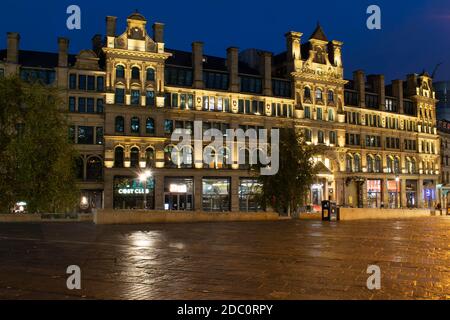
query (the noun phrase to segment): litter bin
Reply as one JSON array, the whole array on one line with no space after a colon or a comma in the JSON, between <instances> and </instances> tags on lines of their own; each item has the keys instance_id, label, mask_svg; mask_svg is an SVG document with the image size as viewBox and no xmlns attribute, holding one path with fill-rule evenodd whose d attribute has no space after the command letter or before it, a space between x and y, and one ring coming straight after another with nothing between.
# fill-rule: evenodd
<instances>
[{"instance_id":1,"label":"litter bin","mask_svg":"<svg viewBox=\"0 0 450 320\"><path fill-rule=\"evenodd\" d=\"M322 220L325 221L329 221L330 219L330 201L328 200L323 200L322 203Z\"/></svg>"},{"instance_id":2,"label":"litter bin","mask_svg":"<svg viewBox=\"0 0 450 320\"><path fill-rule=\"evenodd\" d=\"M334 202L330 202L329 220L332 221L339 221L340 219L339 208L338 208L336 203Z\"/></svg>"}]
</instances>

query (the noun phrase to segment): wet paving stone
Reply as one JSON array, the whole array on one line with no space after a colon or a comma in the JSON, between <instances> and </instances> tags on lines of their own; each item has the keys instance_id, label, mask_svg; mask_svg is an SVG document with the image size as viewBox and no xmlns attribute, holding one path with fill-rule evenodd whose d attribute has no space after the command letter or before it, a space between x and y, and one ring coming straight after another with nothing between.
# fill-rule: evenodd
<instances>
[{"instance_id":1,"label":"wet paving stone","mask_svg":"<svg viewBox=\"0 0 450 320\"><path fill-rule=\"evenodd\" d=\"M333 223L310 220L287 220L275 222L246 222L98 226L86 223L0 224L0 299L448 299L450 295L450 217L431 217L402 220L353 221ZM81 290L67 290L66 285L66 267L77 264L81 269ZM374 264L381 268L381 290L369 290L366 286L368 266Z\"/></svg>"}]
</instances>

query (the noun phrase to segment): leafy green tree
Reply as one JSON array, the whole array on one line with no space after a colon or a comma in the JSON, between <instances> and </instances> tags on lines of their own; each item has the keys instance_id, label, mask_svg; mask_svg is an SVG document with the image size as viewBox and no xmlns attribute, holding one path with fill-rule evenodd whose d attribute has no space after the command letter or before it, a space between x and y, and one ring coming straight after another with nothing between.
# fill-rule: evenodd
<instances>
[{"instance_id":1,"label":"leafy green tree","mask_svg":"<svg viewBox=\"0 0 450 320\"><path fill-rule=\"evenodd\" d=\"M68 138L68 124L65 116L60 109L62 103L57 89L52 87L44 86L37 82L33 83L26 83L16 77L0 79L0 195L0 209L4 212L10 210L16 201L27 201L28 212L60 212L72 209L76 203L78 192L76 186L74 163L75 151Z\"/></svg>"},{"instance_id":2,"label":"leafy green tree","mask_svg":"<svg viewBox=\"0 0 450 320\"><path fill-rule=\"evenodd\" d=\"M285 212L289 215L303 205L310 186L313 182L317 170L312 159L314 155L320 152L319 148L306 143L305 139L302 133L293 128L280 128L279 155L279 169L277 174L273 175L260 175L259 180L262 185L262 191L260 195L260 201L263 206L269 206L281 213Z\"/></svg>"}]
</instances>

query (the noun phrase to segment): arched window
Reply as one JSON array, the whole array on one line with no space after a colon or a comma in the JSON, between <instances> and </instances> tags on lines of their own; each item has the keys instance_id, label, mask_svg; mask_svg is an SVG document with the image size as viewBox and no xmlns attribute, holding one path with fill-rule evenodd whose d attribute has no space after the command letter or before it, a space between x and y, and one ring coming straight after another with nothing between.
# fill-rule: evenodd
<instances>
[{"instance_id":1,"label":"arched window","mask_svg":"<svg viewBox=\"0 0 450 320\"><path fill-rule=\"evenodd\" d=\"M74 163L76 179L83 180L84 178L84 163L83 158L80 157L76 157Z\"/></svg>"},{"instance_id":2,"label":"arched window","mask_svg":"<svg viewBox=\"0 0 450 320\"><path fill-rule=\"evenodd\" d=\"M387 156L386 158L386 162L387 172L389 173L393 173L393 160L391 156Z\"/></svg>"},{"instance_id":3,"label":"arched window","mask_svg":"<svg viewBox=\"0 0 450 320\"><path fill-rule=\"evenodd\" d=\"M146 80L149 81L154 81L155 79L155 70L152 68L148 68L146 71Z\"/></svg>"},{"instance_id":4,"label":"arched window","mask_svg":"<svg viewBox=\"0 0 450 320\"><path fill-rule=\"evenodd\" d=\"M318 142L319 144L323 144L324 142L324 135L323 131L319 130L318 133Z\"/></svg>"},{"instance_id":5,"label":"arched window","mask_svg":"<svg viewBox=\"0 0 450 320\"><path fill-rule=\"evenodd\" d=\"M376 173L380 173L381 171L382 166L381 163L381 158L380 156L376 156L375 159L374 170Z\"/></svg>"},{"instance_id":6,"label":"arched window","mask_svg":"<svg viewBox=\"0 0 450 320\"><path fill-rule=\"evenodd\" d=\"M184 168L192 168L193 164L193 151L192 147L188 146L184 146L181 150L180 157L180 166Z\"/></svg>"},{"instance_id":7,"label":"arched window","mask_svg":"<svg viewBox=\"0 0 450 320\"><path fill-rule=\"evenodd\" d=\"M87 165L86 174L87 178L86 179L90 181L97 181L102 179L103 168L102 161L99 157L93 156L95 157L90 157L87 161Z\"/></svg>"},{"instance_id":8,"label":"arched window","mask_svg":"<svg viewBox=\"0 0 450 320\"><path fill-rule=\"evenodd\" d=\"M394 160L394 173L399 174L400 172L400 161L399 157L395 157Z\"/></svg>"},{"instance_id":9,"label":"arched window","mask_svg":"<svg viewBox=\"0 0 450 320\"><path fill-rule=\"evenodd\" d=\"M114 167L120 168L123 167L124 163L124 149L121 147L117 147L115 148L114 163Z\"/></svg>"},{"instance_id":10,"label":"arched window","mask_svg":"<svg viewBox=\"0 0 450 320\"><path fill-rule=\"evenodd\" d=\"M149 134L153 134L151 135L155 134L155 128L154 119L149 117L148 119L147 117L146 124L146 133Z\"/></svg>"},{"instance_id":11,"label":"arched window","mask_svg":"<svg viewBox=\"0 0 450 320\"><path fill-rule=\"evenodd\" d=\"M328 90L328 102L334 102L334 92L332 90Z\"/></svg>"},{"instance_id":12,"label":"arched window","mask_svg":"<svg viewBox=\"0 0 450 320\"><path fill-rule=\"evenodd\" d=\"M125 69L123 65L117 65L116 68L116 78L123 79L125 76Z\"/></svg>"},{"instance_id":13,"label":"arched window","mask_svg":"<svg viewBox=\"0 0 450 320\"><path fill-rule=\"evenodd\" d=\"M347 154L346 157L346 171L348 172L352 172L353 170L353 160L351 155Z\"/></svg>"},{"instance_id":14,"label":"arched window","mask_svg":"<svg viewBox=\"0 0 450 320\"><path fill-rule=\"evenodd\" d=\"M139 165L139 149L136 147L132 147L130 151L130 166L133 167L138 167Z\"/></svg>"},{"instance_id":15,"label":"arched window","mask_svg":"<svg viewBox=\"0 0 450 320\"><path fill-rule=\"evenodd\" d=\"M310 142L312 141L312 131L309 129L305 129L305 141Z\"/></svg>"},{"instance_id":16,"label":"arched window","mask_svg":"<svg viewBox=\"0 0 450 320\"><path fill-rule=\"evenodd\" d=\"M219 159L219 167L222 168L229 168L231 165L231 154L229 149L225 147L223 147L219 149L219 154L221 155L221 159Z\"/></svg>"},{"instance_id":17,"label":"arched window","mask_svg":"<svg viewBox=\"0 0 450 320\"><path fill-rule=\"evenodd\" d=\"M305 87L304 90L304 99L310 99L311 97L311 91L309 87Z\"/></svg>"},{"instance_id":18,"label":"arched window","mask_svg":"<svg viewBox=\"0 0 450 320\"><path fill-rule=\"evenodd\" d=\"M319 88L317 88L315 92L315 96L317 101L322 101L323 97L323 94L321 89Z\"/></svg>"},{"instance_id":19,"label":"arched window","mask_svg":"<svg viewBox=\"0 0 450 320\"><path fill-rule=\"evenodd\" d=\"M119 133L123 133L124 131L124 118L121 116L116 116L115 121L115 131Z\"/></svg>"},{"instance_id":20,"label":"arched window","mask_svg":"<svg viewBox=\"0 0 450 320\"><path fill-rule=\"evenodd\" d=\"M140 78L140 71L138 67L132 67L131 74L131 78L135 80L139 80Z\"/></svg>"},{"instance_id":21,"label":"arched window","mask_svg":"<svg viewBox=\"0 0 450 320\"><path fill-rule=\"evenodd\" d=\"M131 131L131 133L139 133L140 126L139 123L139 118L137 117L133 117L132 116L130 125Z\"/></svg>"},{"instance_id":22,"label":"arched window","mask_svg":"<svg viewBox=\"0 0 450 320\"><path fill-rule=\"evenodd\" d=\"M178 161L179 155L178 157L178 152L175 153L175 157L173 159L172 154L172 152L175 147L171 145L169 145L165 147L164 151L164 155L165 167L168 168L174 168L178 167Z\"/></svg>"},{"instance_id":23,"label":"arched window","mask_svg":"<svg viewBox=\"0 0 450 320\"><path fill-rule=\"evenodd\" d=\"M414 158L412 158L411 161L411 172L409 173L416 173L416 162Z\"/></svg>"},{"instance_id":24,"label":"arched window","mask_svg":"<svg viewBox=\"0 0 450 320\"><path fill-rule=\"evenodd\" d=\"M330 108L329 110L328 108L328 121L334 121L334 110Z\"/></svg>"},{"instance_id":25,"label":"arched window","mask_svg":"<svg viewBox=\"0 0 450 320\"><path fill-rule=\"evenodd\" d=\"M146 157L146 166L147 168L151 168L154 167L154 154L155 154L153 149L151 148L147 148L145 153Z\"/></svg>"},{"instance_id":26,"label":"arched window","mask_svg":"<svg viewBox=\"0 0 450 320\"><path fill-rule=\"evenodd\" d=\"M354 172L360 172L361 170L361 164L360 157L357 153L354 157Z\"/></svg>"},{"instance_id":27,"label":"arched window","mask_svg":"<svg viewBox=\"0 0 450 320\"><path fill-rule=\"evenodd\" d=\"M372 156L371 155L367 155L367 172L370 173L374 171L374 160Z\"/></svg>"}]
</instances>

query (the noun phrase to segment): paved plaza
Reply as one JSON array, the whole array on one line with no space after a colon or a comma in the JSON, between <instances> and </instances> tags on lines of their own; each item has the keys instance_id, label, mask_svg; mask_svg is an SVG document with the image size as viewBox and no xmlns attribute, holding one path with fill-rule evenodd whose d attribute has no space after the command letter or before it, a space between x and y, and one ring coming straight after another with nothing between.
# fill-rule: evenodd
<instances>
[{"instance_id":1,"label":"paved plaza","mask_svg":"<svg viewBox=\"0 0 450 320\"><path fill-rule=\"evenodd\" d=\"M273 222L245 222L99 226L87 223L0 224L0 299L262 299L450 299L450 217L430 217L405 220L353 221L335 223L307 220L289 220ZM66 270L69 265L78 265L81 269L81 290L68 290L66 286ZM368 264L381 267L381 290L371 290L366 287Z\"/></svg>"}]
</instances>

